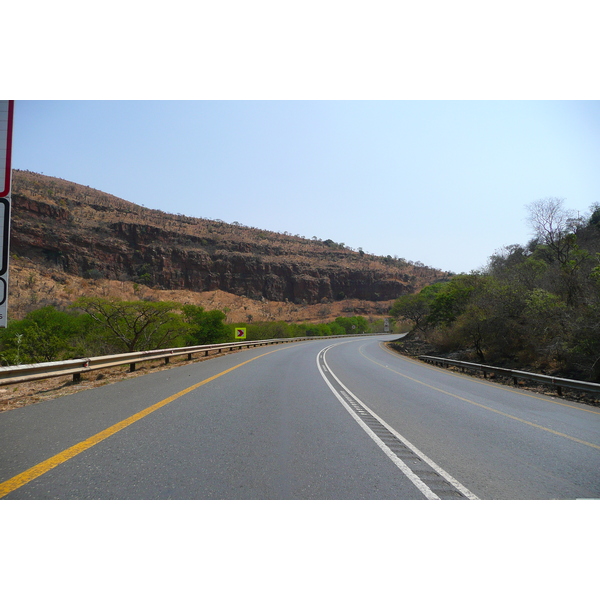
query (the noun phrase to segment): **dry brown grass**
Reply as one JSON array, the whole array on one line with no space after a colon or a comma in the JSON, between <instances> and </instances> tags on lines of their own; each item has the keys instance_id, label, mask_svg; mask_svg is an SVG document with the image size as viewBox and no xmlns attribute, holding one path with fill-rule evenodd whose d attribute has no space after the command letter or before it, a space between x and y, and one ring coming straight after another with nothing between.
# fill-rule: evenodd
<instances>
[{"instance_id":1,"label":"dry brown grass","mask_svg":"<svg viewBox=\"0 0 600 600\"><path fill-rule=\"evenodd\" d=\"M413 282L419 287L447 274L440 270L392 256L384 257L366 253L360 253L340 242L305 237L287 232L274 232L246 226L236 222L231 224L220 221L186 216L143 207L92 188L60 179L30 172L15 170L13 174L13 194L22 194L30 198L56 207L70 210L77 223L84 228L94 225L104 227L115 222L147 225L180 237L182 244L194 243L209 250L217 248L232 252L254 253L265 261L280 262L293 256L296 263L314 267L325 264L332 264L339 268L363 269L376 273L381 277L394 279L399 277Z\"/></svg>"},{"instance_id":2,"label":"dry brown grass","mask_svg":"<svg viewBox=\"0 0 600 600\"><path fill-rule=\"evenodd\" d=\"M227 313L226 323L247 322L250 316L252 321L327 322L341 316L356 314L378 318L387 315L391 301L376 302L350 299L323 304L309 305L294 304L289 302L259 301L218 290L205 292L195 292L187 290L159 290L129 281L92 280L66 274L62 271L41 268L28 259L17 258L10 261L8 319L20 320L30 311L51 304L63 309L82 296L112 297L129 301L134 300L173 301L203 306L207 310L219 309Z\"/></svg>"},{"instance_id":3,"label":"dry brown grass","mask_svg":"<svg viewBox=\"0 0 600 600\"><path fill-rule=\"evenodd\" d=\"M418 288L442 276L442 272L398 259L361 254L338 245L284 233L271 232L218 221L188 217L145 208L89 187L26 171L15 171L13 177L13 192L68 213L79 231L105 231L112 223L134 223L156 228L157 236L161 231L175 234L170 241L213 251L255 254L264 262L288 262L307 267L364 270L384 279L407 281ZM323 322L354 313L379 318L387 314L391 301L371 301L348 299L311 305L252 299L218 290L214 291L169 290L152 288L129 281L87 279L70 274L44 260L10 257L9 319L20 319L32 310L50 304L63 308L81 296L96 296L115 297L125 300L171 300L203 306L207 310L217 309L227 311L227 322L265 321L310 322ZM39 217L39 228L48 219Z\"/></svg>"}]
</instances>

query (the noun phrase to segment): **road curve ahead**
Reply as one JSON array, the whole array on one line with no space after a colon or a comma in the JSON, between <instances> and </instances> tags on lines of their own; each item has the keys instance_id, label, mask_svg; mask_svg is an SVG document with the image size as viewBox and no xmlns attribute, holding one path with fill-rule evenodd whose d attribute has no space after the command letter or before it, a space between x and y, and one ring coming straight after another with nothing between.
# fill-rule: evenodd
<instances>
[{"instance_id":1,"label":"road curve ahead","mask_svg":"<svg viewBox=\"0 0 600 600\"><path fill-rule=\"evenodd\" d=\"M382 343L398 336L370 337L312 341L252 349L131 379L0 414L0 498L11 499L424 499L436 500L600 498L600 410L499 386L418 363L390 351Z\"/></svg>"}]
</instances>

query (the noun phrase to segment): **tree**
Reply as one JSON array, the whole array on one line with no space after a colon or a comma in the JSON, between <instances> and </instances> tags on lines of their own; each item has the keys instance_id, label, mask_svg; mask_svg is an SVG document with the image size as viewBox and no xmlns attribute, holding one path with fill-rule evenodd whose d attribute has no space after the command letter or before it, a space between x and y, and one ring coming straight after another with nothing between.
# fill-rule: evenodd
<instances>
[{"instance_id":1,"label":"tree","mask_svg":"<svg viewBox=\"0 0 600 600\"><path fill-rule=\"evenodd\" d=\"M20 322L21 327L13 327L9 337L3 345L2 359L5 364L27 364L52 361L57 360L61 352L68 347L67 340L61 338L48 329L42 329L35 321L24 325Z\"/></svg>"},{"instance_id":2,"label":"tree","mask_svg":"<svg viewBox=\"0 0 600 600\"><path fill-rule=\"evenodd\" d=\"M596 203L591 206L591 214L588 221L589 225L600 228L600 204Z\"/></svg>"},{"instance_id":3,"label":"tree","mask_svg":"<svg viewBox=\"0 0 600 600\"><path fill-rule=\"evenodd\" d=\"M563 208L564 198L547 198L533 202L527 206L529 213L529 222L539 242L549 247L557 261L562 264L569 260L569 256L574 248L574 234L582 221L575 217L574 211Z\"/></svg>"},{"instance_id":4,"label":"tree","mask_svg":"<svg viewBox=\"0 0 600 600\"><path fill-rule=\"evenodd\" d=\"M487 326L489 316L485 310L478 306L474 305L470 305L466 311L456 321L455 329L459 339L468 349L470 345L475 351L479 360L484 363L486 359L484 351L487 339Z\"/></svg>"},{"instance_id":5,"label":"tree","mask_svg":"<svg viewBox=\"0 0 600 600\"><path fill-rule=\"evenodd\" d=\"M338 325L341 326L346 334L355 334L366 333L370 332L370 327L368 321L364 317L360 316L354 316L352 317L337 317L334 322Z\"/></svg>"},{"instance_id":6,"label":"tree","mask_svg":"<svg viewBox=\"0 0 600 600\"><path fill-rule=\"evenodd\" d=\"M98 325L109 342L113 344L115 348L129 352L149 350L168 347L183 341L182 337L188 332L189 327L175 311L181 307L179 303L171 302L129 301L92 297L82 297L70 306L83 310Z\"/></svg>"},{"instance_id":7,"label":"tree","mask_svg":"<svg viewBox=\"0 0 600 600\"><path fill-rule=\"evenodd\" d=\"M514 357L522 346L522 329L520 317L524 307L523 291L519 288L505 283L489 276L467 276L473 278L466 288L464 276L458 277L456 286L451 286L458 292L454 298L450 292L443 293L438 297L445 300L442 306L447 309L435 322L439 338L449 343L456 349L475 352L480 361L492 358L502 361L509 357ZM464 290L469 290L468 294L463 294ZM429 336L433 341L437 336Z\"/></svg>"},{"instance_id":8,"label":"tree","mask_svg":"<svg viewBox=\"0 0 600 600\"><path fill-rule=\"evenodd\" d=\"M554 294L542 289L535 289L526 296L526 304L523 314L523 320L526 331L524 342L532 348L536 355L551 358L556 358L567 339L568 325L572 318L572 313L565 302Z\"/></svg>"},{"instance_id":9,"label":"tree","mask_svg":"<svg viewBox=\"0 0 600 600\"><path fill-rule=\"evenodd\" d=\"M192 305L185 305L182 310L184 315L184 320L189 326L189 330L186 336L186 344L193 345L201 345L225 342L229 340L230 336L229 328L225 325L224 320L226 316L224 312L218 310L214 310L206 312L203 307Z\"/></svg>"},{"instance_id":10,"label":"tree","mask_svg":"<svg viewBox=\"0 0 600 600\"><path fill-rule=\"evenodd\" d=\"M403 295L395 301L390 310L390 315L394 317L412 321L416 330L426 331L428 325L427 320L430 313L431 301L421 294Z\"/></svg>"},{"instance_id":11,"label":"tree","mask_svg":"<svg viewBox=\"0 0 600 600\"><path fill-rule=\"evenodd\" d=\"M559 264L560 270L555 274L556 288L570 307L579 304L582 290L582 280L580 272L582 266L590 257L589 252L579 247L578 233L586 228L584 219L575 216L574 211L563 209L564 200L557 198L547 198L528 205L529 215L529 221L540 243L547 247L553 260ZM544 248L538 248L537 253L541 252Z\"/></svg>"},{"instance_id":12,"label":"tree","mask_svg":"<svg viewBox=\"0 0 600 600\"><path fill-rule=\"evenodd\" d=\"M62 358L70 358L77 354L78 337L87 325L81 315L60 311L53 306L47 306L39 309L32 311L21 320L10 322L7 328L0 332L0 341L2 345L2 359L5 364L22 364L52 361Z\"/></svg>"},{"instance_id":13,"label":"tree","mask_svg":"<svg viewBox=\"0 0 600 600\"><path fill-rule=\"evenodd\" d=\"M427 323L434 326L443 325L448 325L454 321L457 317L465 311L469 301L474 292L482 285L484 278L478 275L459 275L454 277L451 281L443 284L434 284L423 289L420 293L424 298L428 299L430 307L430 313L427 318Z\"/></svg>"},{"instance_id":14,"label":"tree","mask_svg":"<svg viewBox=\"0 0 600 600\"><path fill-rule=\"evenodd\" d=\"M392 315L410 320L437 352L460 352L464 361L476 356L479 361L526 370L547 370L564 377L600 380L600 204L592 205L589 217L581 218L564 208L562 199L548 198L529 205L530 221L536 235L528 244L507 246L491 257L485 272L454 276L450 281L429 286L417 294L398 298L390 311Z\"/></svg>"}]
</instances>

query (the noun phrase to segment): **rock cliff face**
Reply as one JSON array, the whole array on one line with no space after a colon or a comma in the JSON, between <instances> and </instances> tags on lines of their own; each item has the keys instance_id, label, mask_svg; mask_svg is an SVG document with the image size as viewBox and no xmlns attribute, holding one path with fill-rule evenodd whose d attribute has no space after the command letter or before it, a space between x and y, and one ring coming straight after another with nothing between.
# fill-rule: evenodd
<instances>
[{"instance_id":1,"label":"rock cliff face","mask_svg":"<svg viewBox=\"0 0 600 600\"><path fill-rule=\"evenodd\" d=\"M389 257L377 257L353 251L329 240L324 242L219 222L174 215L141 207L85 186L29 172L15 171L13 175L11 253L74 275L97 279L130 280L160 289L202 291L221 290L250 298L310 304L347 298L366 300L391 300L443 278L446 274L424 266Z\"/></svg>"}]
</instances>

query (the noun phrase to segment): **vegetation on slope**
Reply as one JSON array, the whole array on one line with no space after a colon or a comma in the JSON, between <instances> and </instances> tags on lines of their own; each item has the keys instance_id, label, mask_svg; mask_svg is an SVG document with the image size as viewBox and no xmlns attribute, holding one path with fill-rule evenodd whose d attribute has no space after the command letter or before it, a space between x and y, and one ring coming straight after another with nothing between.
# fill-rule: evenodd
<instances>
[{"instance_id":1,"label":"vegetation on slope","mask_svg":"<svg viewBox=\"0 0 600 600\"><path fill-rule=\"evenodd\" d=\"M165 348L200 345L233 341L235 328L241 326L247 328L247 340L252 340L365 333L383 330L383 320L371 323L361 316L339 317L328 323L306 323L266 322L225 324L225 312L217 310L207 311L196 305L182 305L176 302L130 301L93 297L82 297L65 310L59 310L51 305L31 312L21 320L10 322L7 328L0 329L0 360L3 365L15 365Z\"/></svg>"},{"instance_id":2,"label":"vegetation on slope","mask_svg":"<svg viewBox=\"0 0 600 600\"><path fill-rule=\"evenodd\" d=\"M393 269L406 269L414 279L428 271L441 272L417 262L407 261L397 256L376 256L329 239L308 238L288 232L274 232L244 225L238 222L228 223L221 221L186 216L140 206L86 186L28 171L13 170L13 195L22 195L45 202L66 210L78 208L78 212L72 212L70 216L85 225L84 221L93 222L97 228L106 228L111 223L128 223L147 226L179 233L182 237L181 244L186 245L195 242L207 249L222 249L235 251L249 244L255 253L270 256L294 255L303 256L314 264L323 258L336 261L342 267L350 267L359 262L369 268L391 273Z\"/></svg>"},{"instance_id":3,"label":"vegetation on slope","mask_svg":"<svg viewBox=\"0 0 600 600\"><path fill-rule=\"evenodd\" d=\"M393 305L391 315L409 320L413 325L412 337L429 343L435 352L484 363L537 371L592 381L600 381L600 204L591 207L589 216L581 217L566 209L562 199L549 198L529 204L529 219L535 236L526 246L512 245L493 255L484 271L454 277L448 282L431 285L416 293L399 298Z\"/></svg>"}]
</instances>

